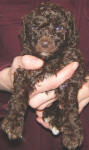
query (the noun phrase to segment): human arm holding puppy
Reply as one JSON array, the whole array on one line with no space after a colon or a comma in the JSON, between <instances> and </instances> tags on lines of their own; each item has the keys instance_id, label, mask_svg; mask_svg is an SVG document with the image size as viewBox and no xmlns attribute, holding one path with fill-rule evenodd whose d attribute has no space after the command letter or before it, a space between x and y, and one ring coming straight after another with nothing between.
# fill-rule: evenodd
<instances>
[{"instance_id":1,"label":"human arm holding puppy","mask_svg":"<svg viewBox=\"0 0 89 150\"><path fill-rule=\"evenodd\" d=\"M53 89L57 88L60 85L68 79L71 78L71 77L77 68L79 64L76 62L74 62L66 66L60 71L57 74L57 76L54 75L48 79L43 81L36 85L36 91L30 95L29 96L28 104L33 108L37 111L36 112L37 118L36 118L38 122L44 126L44 127L49 128L49 126L45 123L43 122L42 117L42 113L44 109L50 105L55 101L56 101L56 97L55 93ZM15 57L12 63L11 67L6 68L1 71L0 72L0 90L9 91L10 93L13 87L13 79L15 70L19 67L20 67L24 68L28 70L32 70L37 69L43 66L44 62L40 59L36 57L28 55L24 56L21 56ZM89 103L89 82L86 82L83 86L79 91L78 95L79 111L80 112L82 111L85 106ZM51 90L48 95L44 93L46 92L44 91L49 91ZM87 78L89 78L88 76ZM40 83L40 87L39 85Z\"/></svg>"}]
</instances>

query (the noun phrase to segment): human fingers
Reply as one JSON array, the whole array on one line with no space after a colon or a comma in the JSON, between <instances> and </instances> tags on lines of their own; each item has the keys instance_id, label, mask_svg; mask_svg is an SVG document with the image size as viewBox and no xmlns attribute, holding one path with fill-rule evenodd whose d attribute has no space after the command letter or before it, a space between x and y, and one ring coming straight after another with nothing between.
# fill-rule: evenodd
<instances>
[{"instance_id":1,"label":"human fingers","mask_svg":"<svg viewBox=\"0 0 89 150\"><path fill-rule=\"evenodd\" d=\"M42 118L43 114L43 110L36 110L36 116Z\"/></svg>"},{"instance_id":2,"label":"human fingers","mask_svg":"<svg viewBox=\"0 0 89 150\"><path fill-rule=\"evenodd\" d=\"M49 124L44 121L42 117L43 115L43 111L41 110L42 111L37 110L36 113L36 117L37 115L36 119L38 123L39 123L46 128L50 129Z\"/></svg>"},{"instance_id":3,"label":"human fingers","mask_svg":"<svg viewBox=\"0 0 89 150\"><path fill-rule=\"evenodd\" d=\"M51 90L53 91L49 91L47 94L46 92L42 93L38 93L38 94L31 97L31 94L29 97L29 104L32 108L36 108L37 110L37 108L41 109L46 106L50 104L48 103L53 103L51 102L55 101L56 97L56 94L54 90Z\"/></svg>"},{"instance_id":4,"label":"human fingers","mask_svg":"<svg viewBox=\"0 0 89 150\"><path fill-rule=\"evenodd\" d=\"M38 110L36 111L37 119L36 117L37 122L43 126L44 127L48 129L50 129L50 125L47 123L42 119L43 113L43 111ZM89 103L89 98L88 98L84 100L79 103L79 113L81 113L81 112L85 106Z\"/></svg>"},{"instance_id":5,"label":"human fingers","mask_svg":"<svg viewBox=\"0 0 89 150\"><path fill-rule=\"evenodd\" d=\"M62 70L57 73L57 75L53 75L51 76L46 79L45 79L41 82L39 82L35 85L36 89L32 94L32 96L38 93L39 93L51 90L56 88L60 85L67 80L72 77L73 74L78 67L79 63L78 65L78 62L71 62L73 63L69 64L62 69Z\"/></svg>"},{"instance_id":6,"label":"human fingers","mask_svg":"<svg viewBox=\"0 0 89 150\"><path fill-rule=\"evenodd\" d=\"M52 99L48 101L47 101L41 105L37 107L37 110L43 110L48 107L52 105L51 104L57 100L57 98L53 98L55 99Z\"/></svg>"},{"instance_id":7,"label":"human fingers","mask_svg":"<svg viewBox=\"0 0 89 150\"><path fill-rule=\"evenodd\" d=\"M38 69L43 66L44 63L43 60L42 60L37 57L29 55L26 55L22 56L22 64L25 69L32 70Z\"/></svg>"},{"instance_id":8,"label":"human fingers","mask_svg":"<svg viewBox=\"0 0 89 150\"><path fill-rule=\"evenodd\" d=\"M14 71L19 67L29 70L32 70L37 69L41 67L42 67L43 63L44 62L40 59L34 56L29 55L25 55L23 56L19 56L15 57L12 64L12 68L15 69L12 71Z\"/></svg>"},{"instance_id":9,"label":"human fingers","mask_svg":"<svg viewBox=\"0 0 89 150\"><path fill-rule=\"evenodd\" d=\"M44 127L48 129L50 129L50 127L48 123L44 122L44 121L41 117L37 117L36 120L36 121Z\"/></svg>"}]
</instances>

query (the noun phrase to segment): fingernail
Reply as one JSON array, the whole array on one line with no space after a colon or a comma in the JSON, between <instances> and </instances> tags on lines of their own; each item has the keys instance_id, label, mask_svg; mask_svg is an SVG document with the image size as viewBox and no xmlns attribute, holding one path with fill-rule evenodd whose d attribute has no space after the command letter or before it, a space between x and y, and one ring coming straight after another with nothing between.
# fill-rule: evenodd
<instances>
[{"instance_id":1,"label":"fingernail","mask_svg":"<svg viewBox=\"0 0 89 150\"><path fill-rule=\"evenodd\" d=\"M72 68L74 71L78 68L79 64L78 62L73 62Z\"/></svg>"}]
</instances>

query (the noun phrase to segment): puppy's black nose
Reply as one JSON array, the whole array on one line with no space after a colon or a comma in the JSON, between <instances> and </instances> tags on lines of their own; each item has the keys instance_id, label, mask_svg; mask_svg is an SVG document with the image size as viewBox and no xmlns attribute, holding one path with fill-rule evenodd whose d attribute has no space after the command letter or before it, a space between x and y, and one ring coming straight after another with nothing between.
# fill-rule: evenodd
<instances>
[{"instance_id":1,"label":"puppy's black nose","mask_svg":"<svg viewBox=\"0 0 89 150\"><path fill-rule=\"evenodd\" d=\"M43 48L48 48L49 42L47 41L43 41L42 40L41 45Z\"/></svg>"}]
</instances>

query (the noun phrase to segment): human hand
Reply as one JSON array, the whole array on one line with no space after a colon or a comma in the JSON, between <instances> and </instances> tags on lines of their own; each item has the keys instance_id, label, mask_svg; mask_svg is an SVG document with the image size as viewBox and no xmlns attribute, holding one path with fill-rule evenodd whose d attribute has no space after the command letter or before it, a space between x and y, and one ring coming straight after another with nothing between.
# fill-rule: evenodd
<instances>
[{"instance_id":1,"label":"human hand","mask_svg":"<svg viewBox=\"0 0 89 150\"><path fill-rule=\"evenodd\" d=\"M43 121L42 116L43 110L47 107L51 105L55 100L56 102L56 95L54 91L54 89L58 87L60 85L65 81L70 78L71 78L71 77L76 69L77 69L78 65L77 63L72 63L70 64L65 67L60 71L57 74L57 76L55 75L52 76L47 79L45 79L45 80L41 82L36 85L36 89L29 97L29 104L32 108L36 109L37 121L44 126L44 127L49 128L49 125ZM47 93L49 94L44 93L46 92L45 91L51 91Z\"/></svg>"},{"instance_id":2,"label":"human hand","mask_svg":"<svg viewBox=\"0 0 89 150\"><path fill-rule=\"evenodd\" d=\"M78 96L79 109L79 113L81 113L81 112L85 106L89 103L89 76L86 77L86 82L85 82L80 90L79 89Z\"/></svg>"},{"instance_id":3,"label":"human hand","mask_svg":"<svg viewBox=\"0 0 89 150\"><path fill-rule=\"evenodd\" d=\"M56 76L52 76L50 79L46 80L44 80L41 84L40 82L40 86L38 85L36 85L37 90L32 93L32 95L29 95L29 104L31 107L36 109L37 119L37 121L43 125L43 126L48 127L48 125L43 122L42 117L42 113L45 107L49 106L50 105L56 100L56 96L54 91L53 90L54 89L61 84L66 80L70 78L74 72L77 67L77 65L76 63L72 63L68 65L64 68L64 69L58 72L57 77ZM4 69L0 72L0 81L3 81L1 82L0 83L0 88L1 90L5 90L11 92L11 90L13 87L13 83L14 73L18 67L21 67L30 70L37 69L43 66L44 62L38 58L37 58L33 56L19 56L14 59L12 64L11 67ZM79 93L80 93L78 97L79 97L79 106L81 106L79 111L81 111L83 108L88 102L88 100L83 99L83 92L85 95L85 90L86 92L88 89L89 88L87 85L87 90L86 89L86 83L85 86L81 89ZM51 91L48 95L44 92L48 90L51 90ZM86 93L85 99L86 97L88 92L87 92ZM72 66L74 65L75 67ZM40 96L40 100L39 98Z\"/></svg>"},{"instance_id":4,"label":"human hand","mask_svg":"<svg viewBox=\"0 0 89 150\"><path fill-rule=\"evenodd\" d=\"M56 96L54 90L52 89L54 89L61 84L66 80L70 78L76 69L78 64L74 63L67 65L63 70L62 70L58 72L57 76L53 76L51 77L47 80L44 80L41 84L40 82L40 86L38 85L36 85L36 91L30 95L29 96L29 104L31 107L36 109L36 113L38 117L37 118L38 122L42 123L45 126L42 119L42 113L45 107L49 106L50 105L56 100ZM33 56L28 55L30 56L25 55L27 56L19 56L14 59L12 64L11 67L6 68L1 71L0 74L0 89L5 90L11 92L11 91L13 87L14 73L18 67L21 67L30 70L41 68L44 62L41 60ZM48 91L51 90L51 91L48 95L44 92L48 90Z\"/></svg>"},{"instance_id":5,"label":"human hand","mask_svg":"<svg viewBox=\"0 0 89 150\"><path fill-rule=\"evenodd\" d=\"M6 68L1 71L0 72L0 90L2 90L6 91L11 92L13 87L14 73L16 70L16 69L20 67L28 70L32 70L37 69L41 67L42 67L42 66L44 62L40 59L36 57L30 55L26 55L24 56L19 56L15 57L12 63L11 67Z\"/></svg>"},{"instance_id":6,"label":"human hand","mask_svg":"<svg viewBox=\"0 0 89 150\"><path fill-rule=\"evenodd\" d=\"M45 108L45 107L49 105L56 100L56 96L54 90L52 90L56 88L66 80L69 79L77 68L78 67L78 63L74 62L75 63L72 63L68 65L62 70L58 72L57 76L55 76L55 75L51 77L47 80L45 80L41 83L39 83L36 85L36 89L38 90L34 91L30 96L29 94L29 105L33 108L38 109L36 110L41 110ZM8 85L8 89L10 92L13 87L14 73L18 67L20 67L28 70L32 70L37 69L43 66L44 62L40 59L36 57L30 55L26 55L24 56L19 56L14 59L12 64L11 67L7 68L5 68L9 70L8 73L8 78L9 78L8 82L7 82L9 86ZM44 92L50 90L51 90L48 95Z\"/></svg>"},{"instance_id":7,"label":"human hand","mask_svg":"<svg viewBox=\"0 0 89 150\"><path fill-rule=\"evenodd\" d=\"M42 104L40 104L40 100L39 103L40 105L38 105L38 108L36 104L34 106L34 104L37 99L36 100L37 96L37 94L32 100L33 106L37 107L36 108L37 122L38 122L46 128L50 129L49 124L45 123L42 118L43 113L43 109L44 111L45 107L49 107L52 103L53 102L56 100L56 96L53 90L52 92L50 93L55 95L54 96L52 100L50 99L49 95L43 95L43 97L45 100L45 102ZM89 102L89 76L86 77L86 82L85 82L80 90L79 89L78 96L79 111L80 114L81 112L84 108ZM55 86L59 84L56 84L56 82L53 83L53 85L52 87L50 83L52 83L53 80L49 79L51 80L49 81L46 81L46 85L47 83L48 82L48 86L49 84L48 89L51 90L53 86L55 88L57 87ZM44 89L45 87L44 83L42 88L41 86L40 88ZM64 77L66 81L66 77L67 77L65 73L64 76ZM38 96L38 101L40 98L40 93ZM61 81L60 79L58 83L59 83L60 86L60 81ZM59 76L61 75L59 71ZM65 68L63 69L67 69L69 68ZM47 99L49 101L46 101ZM67 66L70 67L72 66ZM72 69L71 71L73 71ZM47 87L47 85L45 86ZM58 76L57 77L58 79ZM42 97L42 94L41 95Z\"/></svg>"}]
</instances>

